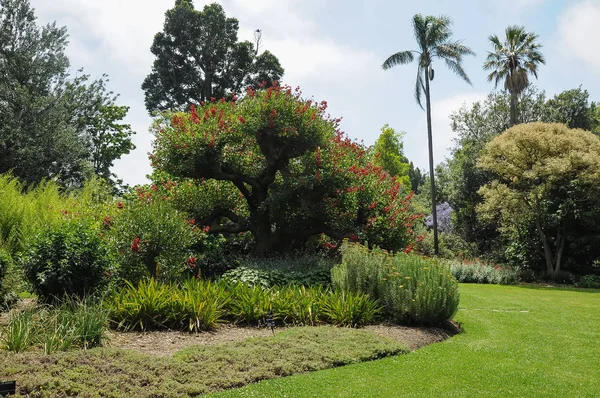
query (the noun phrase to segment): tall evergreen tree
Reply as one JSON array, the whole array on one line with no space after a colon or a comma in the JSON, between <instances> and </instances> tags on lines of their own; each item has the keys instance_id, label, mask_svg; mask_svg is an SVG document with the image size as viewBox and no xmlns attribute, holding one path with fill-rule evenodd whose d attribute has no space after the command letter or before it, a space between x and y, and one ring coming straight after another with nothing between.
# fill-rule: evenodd
<instances>
[{"instance_id":1,"label":"tall evergreen tree","mask_svg":"<svg viewBox=\"0 0 600 398\"><path fill-rule=\"evenodd\" d=\"M156 56L151 72L144 81L142 87L145 92L145 102L148 113L170 109L183 110L192 105L215 98L219 99L237 93L244 92L249 87L254 87L264 81L269 85L281 78L284 72L276 56L266 50L260 54L261 34L260 29L255 32L255 44L248 41L238 42L237 36L239 25L237 19L227 17L222 6L216 3L206 5L202 11L195 10L192 0L176 0L175 6L167 11L163 31L156 34L151 49L152 53Z\"/></svg>"}]
</instances>

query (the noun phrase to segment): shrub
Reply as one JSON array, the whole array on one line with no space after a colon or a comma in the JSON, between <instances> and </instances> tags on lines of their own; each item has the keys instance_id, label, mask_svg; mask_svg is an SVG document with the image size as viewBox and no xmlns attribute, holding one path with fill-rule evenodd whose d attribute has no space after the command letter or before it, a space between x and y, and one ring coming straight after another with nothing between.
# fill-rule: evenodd
<instances>
[{"instance_id":1,"label":"shrub","mask_svg":"<svg viewBox=\"0 0 600 398\"><path fill-rule=\"evenodd\" d=\"M508 266L493 265L476 260L471 262L455 261L449 262L451 272L458 282L465 283L496 284L515 284L518 280L518 274L516 270Z\"/></svg>"},{"instance_id":2,"label":"shrub","mask_svg":"<svg viewBox=\"0 0 600 398\"><path fill-rule=\"evenodd\" d=\"M25 274L33 289L40 299L48 301L68 295L74 295L80 297L98 292L107 286L111 272L115 271L109 248L100 236L100 232L87 221L74 219L65 221L51 226L37 236L23 262Z\"/></svg>"},{"instance_id":3,"label":"shrub","mask_svg":"<svg viewBox=\"0 0 600 398\"><path fill-rule=\"evenodd\" d=\"M579 281L577 282L576 286L582 288L596 289L600 289L600 275L586 275L581 277Z\"/></svg>"},{"instance_id":4,"label":"shrub","mask_svg":"<svg viewBox=\"0 0 600 398\"><path fill-rule=\"evenodd\" d=\"M126 202L116 214L108 219L106 223L107 233L111 242L119 256L120 267L118 275L120 279L129 281L134 284L148 277L157 278L164 282L179 280L189 270L196 272L197 257L191 252L191 246L200 239L201 233L183 213L177 211L166 201L149 196L142 195L139 199Z\"/></svg>"},{"instance_id":5,"label":"shrub","mask_svg":"<svg viewBox=\"0 0 600 398\"><path fill-rule=\"evenodd\" d=\"M332 279L335 288L354 293L361 292L379 300L386 315L395 322L404 324L441 325L451 318L458 309L459 294L457 282L450 273L449 267L434 260L415 255L401 253L396 255L391 255L384 251L377 249L370 251L361 245L345 243L342 248L342 263L332 269Z\"/></svg>"}]
</instances>

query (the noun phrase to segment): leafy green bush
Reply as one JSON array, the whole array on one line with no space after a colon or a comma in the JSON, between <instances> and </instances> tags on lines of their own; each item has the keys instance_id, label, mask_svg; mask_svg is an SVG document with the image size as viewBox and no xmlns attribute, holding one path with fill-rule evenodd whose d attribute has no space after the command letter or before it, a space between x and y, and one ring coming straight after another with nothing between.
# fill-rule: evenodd
<instances>
[{"instance_id":1,"label":"leafy green bush","mask_svg":"<svg viewBox=\"0 0 600 398\"><path fill-rule=\"evenodd\" d=\"M134 284L149 277L156 278L165 282L178 280L190 270L196 272L197 257L191 252L191 246L199 240L201 232L186 217L183 213L177 211L166 201L145 196L137 200L131 200L122 205L115 215L106 220L107 235L119 256L120 269L118 275L119 279L129 281Z\"/></svg>"},{"instance_id":2,"label":"leafy green bush","mask_svg":"<svg viewBox=\"0 0 600 398\"><path fill-rule=\"evenodd\" d=\"M253 325L264 323L270 312L277 323L284 325L315 325L323 323L332 323L342 326L358 326L371 323L379 312L379 308L375 300L360 293L337 292L318 286L313 288L292 285L264 289L259 286L250 286L244 283L214 282L198 280L187 281L180 286L173 284L163 284L152 280L139 282L136 286L129 284L111 297L108 301L111 321L118 328L128 330L142 330L166 328L191 331L213 330L219 323L227 321L244 324Z\"/></svg>"},{"instance_id":3,"label":"leafy green bush","mask_svg":"<svg viewBox=\"0 0 600 398\"><path fill-rule=\"evenodd\" d=\"M23 262L25 274L33 289L40 299L48 301L65 296L70 296L74 295L79 297L100 292L107 286L111 274L114 270L114 263L108 246L100 236L100 232L86 220L73 219L52 225L37 236Z\"/></svg>"},{"instance_id":4,"label":"leafy green bush","mask_svg":"<svg viewBox=\"0 0 600 398\"><path fill-rule=\"evenodd\" d=\"M19 298L18 294L23 286L21 273L8 252L0 247L0 311L9 309L17 303Z\"/></svg>"},{"instance_id":5,"label":"leafy green bush","mask_svg":"<svg viewBox=\"0 0 600 398\"><path fill-rule=\"evenodd\" d=\"M493 265L476 260L474 261L453 261L449 262L451 272L458 282L465 283L498 284L515 284L518 280L518 274L516 270L508 266Z\"/></svg>"},{"instance_id":6,"label":"leafy green bush","mask_svg":"<svg viewBox=\"0 0 600 398\"><path fill-rule=\"evenodd\" d=\"M600 275L586 275L581 277L579 281L576 284L577 287L583 288L596 289L600 289Z\"/></svg>"},{"instance_id":7,"label":"leafy green bush","mask_svg":"<svg viewBox=\"0 0 600 398\"><path fill-rule=\"evenodd\" d=\"M376 249L372 251L358 244L352 244L345 242L342 248L342 263L332 269L332 278L335 289L354 293L361 292L379 300L387 317L395 322L402 324L442 325L457 312L459 299L458 284L450 273L449 267L434 260L415 255L401 253L396 255L391 255L382 250Z\"/></svg>"}]
</instances>

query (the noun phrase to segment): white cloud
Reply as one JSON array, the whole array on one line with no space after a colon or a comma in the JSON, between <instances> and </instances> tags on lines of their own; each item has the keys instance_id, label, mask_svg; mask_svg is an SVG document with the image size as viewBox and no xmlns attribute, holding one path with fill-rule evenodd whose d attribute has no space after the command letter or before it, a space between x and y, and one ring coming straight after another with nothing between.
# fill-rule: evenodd
<instances>
[{"instance_id":1,"label":"white cloud","mask_svg":"<svg viewBox=\"0 0 600 398\"><path fill-rule=\"evenodd\" d=\"M591 69L596 69L600 68L600 52L594 44L600 36L600 2L591 0L582 1L567 9L558 21L559 43L560 52L565 56L574 56L585 64Z\"/></svg>"}]
</instances>

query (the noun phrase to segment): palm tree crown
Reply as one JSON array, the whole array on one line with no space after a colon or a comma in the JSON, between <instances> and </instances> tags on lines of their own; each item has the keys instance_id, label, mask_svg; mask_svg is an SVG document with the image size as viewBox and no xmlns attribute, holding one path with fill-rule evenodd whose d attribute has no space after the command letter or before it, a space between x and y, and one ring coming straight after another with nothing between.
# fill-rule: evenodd
<instances>
[{"instance_id":1,"label":"palm tree crown","mask_svg":"<svg viewBox=\"0 0 600 398\"><path fill-rule=\"evenodd\" d=\"M433 80L433 71L431 68L432 63L435 58L443 59L450 70L456 74L468 83L472 84L462 66L462 60L464 55L476 55L469 47L462 45L462 41L450 41L452 33L450 28L451 22L450 18L443 16L438 17L430 16L423 17L420 13L413 17L413 22L414 34L420 50L410 50L397 52L386 59L382 66L386 70L398 65L411 63L414 59L414 55L418 55L418 70L414 93L417 103L423 108L421 100L422 94L425 90L425 77L429 72L430 76L430 80Z\"/></svg>"},{"instance_id":2,"label":"palm tree crown","mask_svg":"<svg viewBox=\"0 0 600 398\"><path fill-rule=\"evenodd\" d=\"M438 245L437 216L435 200L436 196L435 187L431 117L430 82L434 77L434 72L432 66L433 60L437 58L444 60L448 68L468 83L472 83L462 67L462 60L465 55L475 55L471 49L465 46L459 41L451 41L452 32L450 28L451 20L445 16L436 17L432 16L423 17L420 13L413 17L414 34L420 50L408 50L398 52L388 57L381 67L385 70L398 65L411 63L417 54L418 62L417 75L414 93L417 103L423 108L421 98L424 92L426 99L426 105L429 159L434 240L434 248L435 254L439 254Z\"/></svg>"},{"instance_id":3,"label":"palm tree crown","mask_svg":"<svg viewBox=\"0 0 600 398\"><path fill-rule=\"evenodd\" d=\"M488 38L492 44L494 51L489 52L486 60L483 66L484 70L492 70L488 77L488 81L494 81L496 88L500 81L504 80L504 87L511 95L511 125L516 124L516 105L517 97L529 84L529 74L532 74L537 80L538 64L545 64L545 60L542 54L539 50L542 46L536 42L538 35L525 31L524 27L516 26L511 26L506 29L506 37L503 44L495 34Z\"/></svg>"}]
</instances>

